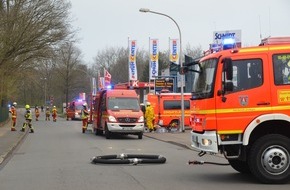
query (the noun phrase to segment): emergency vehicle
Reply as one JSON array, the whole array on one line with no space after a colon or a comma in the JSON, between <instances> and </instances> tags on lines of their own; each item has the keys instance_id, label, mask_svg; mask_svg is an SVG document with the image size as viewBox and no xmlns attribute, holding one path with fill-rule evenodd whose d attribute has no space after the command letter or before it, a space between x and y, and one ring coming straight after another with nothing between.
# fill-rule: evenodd
<instances>
[{"instance_id":1,"label":"emergency vehicle","mask_svg":"<svg viewBox=\"0 0 290 190\"><path fill-rule=\"evenodd\" d=\"M155 115L155 120L154 125L157 125L161 127L166 127L169 131L174 130L178 130L180 126L181 114L181 94L179 93L166 93L154 94L152 93L147 95L147 101L150 102L152 107L153 107ZM190 126L190 102L191 94L189 93L184 93L184 125L186 126Z\"/></svg>"},{"instance_id":2,"label":"emergency vehicle","mask_svg":"<svg viewBox=\"0 0 290 190\"><path fill-rule=\"evenodd\" d=\"M67 112L67 121L68 119L75 120L81 120L81 111L83 108L83 104L88 103L85 100L79 99L78 100L70 102L68 105Z\"/></svg>"},{"instance_id":3,"label":"emergency vehicle","mask_svg":"<svg viewBox=\"0 0 290 190\"><path fill-rule=\"evenodd\" d=\"M263 183L285 183L289 181L290 177L290 37L270 37L263 40L259 46L254 47L236 48L224 50L205 56L191 65L195 68L193 86L193 90L191 100L191 125L192 129L191 134L191 141L192 147L200 151L199 155L201 156L207 153L215 154L222 153L234 170L243 173L251 173L259 180ZM181 73L189 71L188 67L181 68Z\"/></svg>"},{"instance_id":4,"label":"emergency vehicle","mask_svg":"<svg viewBox=\"0 0 290 190\"><path fill-rule=\"evenodd\" d=\"M140 108L138 96L135 90L129 90L105 89L97 92L96 96L94 96L93 107L93 130L96 135L100 135L105 134L106 139L110 139L112 134L116 133L121 134L130 134L137 135L140 140L143 136L144 126L144 118L143 113Z\"/></svg>"}]
</instances>

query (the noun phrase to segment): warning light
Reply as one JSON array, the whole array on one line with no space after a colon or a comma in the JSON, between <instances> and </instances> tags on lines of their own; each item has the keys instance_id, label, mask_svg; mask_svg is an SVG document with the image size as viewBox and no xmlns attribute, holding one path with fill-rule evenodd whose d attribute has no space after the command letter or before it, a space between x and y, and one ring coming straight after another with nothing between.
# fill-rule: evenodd
<instances>
[{"instance_id":1,"label":"warning light","mask_svg":"<svg viewBox=\"0 0 290 190\"><path fill-rule=\"evenodd\" d=\"M113 86L112 85L108 85L107 84L106 89L113 89Z\"/></svg>"},{"instance_id":2,"label":"warning light","mask_svg":"<svg viewBox=\"0 0 290 190\"><path fill-rule=\"evenodd\" d=\"M236 47L236 44L235 39L231 38L224 38L222 41L222 45L223 49L222 47L223 50L232 49Z\"/></svg>"}]
</instances>

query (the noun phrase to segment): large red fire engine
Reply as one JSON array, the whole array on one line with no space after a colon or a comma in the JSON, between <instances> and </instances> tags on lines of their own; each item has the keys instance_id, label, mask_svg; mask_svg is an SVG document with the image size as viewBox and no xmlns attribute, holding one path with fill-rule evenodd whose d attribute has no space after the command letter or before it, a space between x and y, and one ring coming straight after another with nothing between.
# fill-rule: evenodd
<instances>
[{"instance_id":1,"label":"large red fire engine","mask_svg":"<svg viewBox=\"0 0 290 190\"><path fill-rule=\"evenodd\" d=\"M264 39L260 45L256 47L237 48L229 49L207 55L195 63L195 67L191 107L192 147L200 151L200 156L209 153L215 154L222 153L234 169L242 173L251 173L263 183L285 183L289 181L290 177L290 37L282 38L270 38ZM183 72L189 70L182 68Z\"/></svg>"}]
</instances>

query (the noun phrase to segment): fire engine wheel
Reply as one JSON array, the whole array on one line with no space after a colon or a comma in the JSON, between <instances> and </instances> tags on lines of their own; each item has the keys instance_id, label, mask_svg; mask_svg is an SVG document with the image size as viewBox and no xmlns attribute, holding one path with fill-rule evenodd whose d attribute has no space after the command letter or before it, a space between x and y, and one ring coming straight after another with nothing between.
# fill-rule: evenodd
<instances>
[{"instance_id":1,"label":"fire engine wheel","mask_svg":"<svg viewBox=\"0 0 290 190\"><path fill-rule=\"evenodd\" d=\"M134 154L120 154L118 155L106 155L94 157L91 160L92 163L97 164L131 164L136 165L139 163L164 163L166 162L166 158L160 155L152 155Z\"/></svg>"},{"instance_id":2,"label":"fire engine wheel","mask_svg":"<svg viewBox=\"0 0 290 190\"><path fill-rule=\"evenodd\" d=\"M180 124L179 120L175 120L171 121L171 123L169 125L168 130L171 131L175 131L179 130L180 127L179 122Z\"/></svg>"},{"instance_id":3,"label":"fire engine wheel","mask_svg":"<svg viewBox=\"0 0 290 190\"><path fill-rule=\"evenodd\" d=\"M247 174L251 173L250 169L247 162L246 161L236 160L228 160L230 165L231 165L232 168L241 173Z\"/></svg>"},{"instance_id":4,"label":"fire engine wheel","mask_svg":"<svg viewBox=\"0 0 290 190\"><path fill-rule=\"evenodd\" d=\"M250 150L248 164L249 162L250 169L253 175L263 183L271 183L276 184L285 183L290 180L290 145L289 147L290 142L289 138L282 135L276 134L267 135L262 137L255 142Z\"/></svg>"}]
</instances>

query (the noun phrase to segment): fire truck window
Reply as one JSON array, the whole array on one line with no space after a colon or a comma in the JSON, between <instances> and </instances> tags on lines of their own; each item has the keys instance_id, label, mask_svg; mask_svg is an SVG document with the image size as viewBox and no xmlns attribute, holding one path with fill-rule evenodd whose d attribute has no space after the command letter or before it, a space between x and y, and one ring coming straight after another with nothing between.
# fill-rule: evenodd
<instances>
[{"instance_id":1,"label":"fire truck window","mask_svg":"<svg viewBox=\"0 0 290 190\"><path fill-rule=\"evenodd\" d=\"M273 61L274 75L274 79L275 85L283 85L290 84L290 54L275 54L277 55L273 55Z\"/></svg>"},{"instance_id":2,"label":"fire truck window","mask_svg":"<svg viewBox=\"0 0 290 190\"><path fill-rule=\"evenodd\" d=\"M101 100L101 105L100 106L102 111L105 110L106 110L106 96L104 95Z\"/></svg>"},{"instance_id":3,"label":"fire truck window","mask_svg":"<svg viewBox=\"0 0 290 190\"><path fill-rule=\"evenodd\" d=\"M180 110L181 108L181 101L179 100L174 100L172 101L164 101L163 104L164 110L172 110L172 109L176 110ZM187 100L185 100L184 103L184 109L190 109L190 102Z\"/></svg>"},{"instance_id":4,"label":"fire truck window","mask_svg":"<svg viewBox=\"0 0 290 190\"><path fill-rule=\"evenodd\" d=\"M262 60L258 59L254 59L250 60L237 60L233 61L233 76L234 92L245 90L257 87L262 85L263 81L263 77Z\"/></svg>"}]
</instances>

